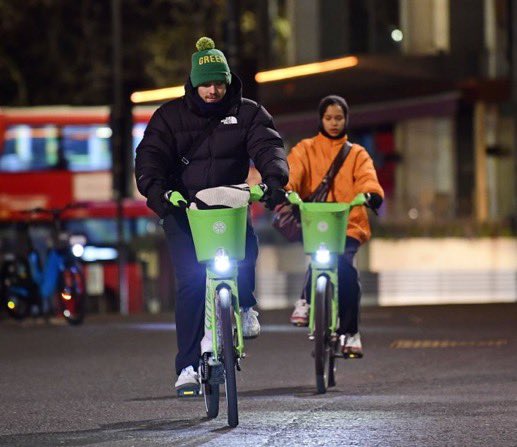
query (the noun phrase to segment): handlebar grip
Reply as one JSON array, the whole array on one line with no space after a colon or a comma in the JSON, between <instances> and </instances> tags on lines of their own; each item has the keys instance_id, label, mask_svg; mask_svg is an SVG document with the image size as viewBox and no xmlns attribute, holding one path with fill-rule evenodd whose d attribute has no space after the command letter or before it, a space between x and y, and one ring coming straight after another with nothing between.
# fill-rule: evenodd
<instances>
[{"instance_id":1,"label":"handlebar grip","mask_svg":"<svg viewBox=\"0 0 517 447\"><path fill-rule=\"evenodd\" d=\"M184 198L180 192L176 191L169 191L165 193L165 196L166 200L174 206L180 208L187 208L188 206L188 201Z\"/></svg>"},{"instance_id":2,"label":"handlebar grip","mask_svg":"<svg viewBox=\"0 0 517 447\"><path fill-rule=\"evenodd\" d=\"M259 185L254 185L250 187L250 202L256 202L261 200L264 196L267 190L267 186L264 184L257 184Z\"/></svg>"},{"instance_id":3,"label":"handlebar grip","mask_svg":"<svg viewBox=\"0 0 517 447\"><path fill-rule=\"evenodd\" d=\"M351 208L357 206L366 205L367 207L367 199L365 194L363 193L358 193L350 203L350 206Z\"/></svg>"},{"instance_id":4,"label":"handlebar grip","mask_svg":"<svg viewBox=\"0 0 517 447\"><path fill-rule=\"evenodd\" d=\"M303 202L298 193L294 191L290 191L288 192L287 193L287 199L289 202L290 203L294 205L299 205L303 203Z\"/></svg>"}]
</instances>

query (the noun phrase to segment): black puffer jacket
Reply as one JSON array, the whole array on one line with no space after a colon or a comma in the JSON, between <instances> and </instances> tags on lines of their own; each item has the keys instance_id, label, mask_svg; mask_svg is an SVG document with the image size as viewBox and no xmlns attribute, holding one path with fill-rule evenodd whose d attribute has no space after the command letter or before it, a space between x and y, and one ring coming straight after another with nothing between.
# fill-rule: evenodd
<instances>
[{"instance_id":1,"label":"black puffer jacket","mask_svg":"<svg viewBox=\"0 0 517 447\"><path fill-rule=\"evenodd\" d=\"M163 198L163 193L169 189L178 190L191 200L198 191L210 187L243 183L248 175L250 157L266 183L271 188L284 186L288 180L288 167L282 140L273 123L272 117L263 107L248 99L242 98L242 84L238 77L232 74L232 82L228 89L224 100L228 105L226 113L218 117L219 124L190 157L190 163L186 167L181 161L181 157L186 154L198 135L204 131L213 116L205 116L196 103L197 90L193 88L189 80L185 86L186 92L184 97L170 101L163 105L153 114L145 131L143 139L136 150L135 172L138 190L147 198L147 205L161 217L165 215L168 208Z\"/></svg>"}]
</instances>

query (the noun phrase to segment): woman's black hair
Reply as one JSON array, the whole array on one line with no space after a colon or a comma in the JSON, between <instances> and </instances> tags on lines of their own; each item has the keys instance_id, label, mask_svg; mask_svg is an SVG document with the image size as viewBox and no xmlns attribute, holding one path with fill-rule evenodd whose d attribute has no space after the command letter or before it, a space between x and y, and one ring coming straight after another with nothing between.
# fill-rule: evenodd
<instances>
[{"instance_id":1,"label":"woman's black hair","mask_svg":"<svg viewBox=\"0 0 517 447\"><path fill-rule=\"evenodd\" d=\"M330 95L323 98L320 102L318 106L319 120L319 131L328 138L333 139L339 139L343 137L346 133L346 129L348 124L349 107L346 101L343 97L336 95ZM325 131L322 123L322 119L325 112L330 105L337 105L341 106L344 114L345 122L345 126L342 132L336 136L331 136Z\"/></svg>"}]
</instances>

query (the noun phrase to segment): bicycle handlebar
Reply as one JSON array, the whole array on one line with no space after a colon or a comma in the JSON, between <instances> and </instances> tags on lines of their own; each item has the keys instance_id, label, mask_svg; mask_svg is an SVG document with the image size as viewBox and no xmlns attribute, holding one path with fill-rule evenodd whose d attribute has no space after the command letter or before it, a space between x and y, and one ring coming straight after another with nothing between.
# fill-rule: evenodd
<instances>
[{"instance_id":1,"label":"bicycle handlebar","mask_svg":"<svg viewBox=\"0 0 517 447\"><path fill-rule=\"evenodd\" d=\"M347 204L352 208L356 206L367 205L367 199L366 194L362 193L358 193L352 201ZM287 199L291 204L299 206L304 203L297 192L291 191L286 193Z\"/></svg>"},{"instance_id":2,"label":"bicycle handlebar","mask_svg":"<svg viewBox=\"0 0 517 447\"><path fill-rule=\"evenodd\" d=\"M173 206L180 208L188 208L190 204L179 191L167 191L164 196L167 201ZM256 202L261 200L267 191L267 187L263 184L260 184L249 187L249 191L250 195L249 202Z\"/></svg>"}]
</instances>

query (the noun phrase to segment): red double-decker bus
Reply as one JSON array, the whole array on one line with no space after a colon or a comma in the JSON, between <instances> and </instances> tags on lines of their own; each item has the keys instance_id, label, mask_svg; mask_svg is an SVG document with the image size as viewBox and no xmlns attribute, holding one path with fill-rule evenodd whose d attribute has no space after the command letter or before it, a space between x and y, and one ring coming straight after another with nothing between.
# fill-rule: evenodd
<instances>
[{"instance_id":1,"label":"red double-decker bus","mask_svg":"<svg viewBox=\"0 0 517 447\"><path fill-rule=\"evenodd\" d=\"M59 207L74 201L109 202L112 198L112 158L110 148L111 129L109 125L109 107L79 107L55 106L51 107L17 108L0 108L0 218L8 218L13 211L39 206L44 207ZM136 107L134 111L133 148L137 145L142 137L146 124L156 107ZM135 192L134 199L138 200L142 198Z\"/></svg>"},{"instance_id":2,"label":"red double-decker bus","mask_svg":"<svg viewBox=\"0 0 517 447\"><path fill-rule=\"evenodd\" d=\"M19 211L34 208L60 208L70 203L81 203L81 208L68 211L65 215L67 230L84 235L88 246L83 259L88 265L87 271L96 271L98 291L116 301L118 294L116 251L118 239L116 219L116 204L113 199L112 182L112 159L110 146L109 107L81 107L55 106L50 107L16 108L0 108L0 236L4 253L7 249L24 251L17 240L16 222L28 218ZM159 238L155 216L147 208L143 199L134 188L133 196L123 202L124 230L126 241ZM145 265L134 250L127 269L131 283L129 308L132 313L144 308L143 287L150 283L143 281ZM133 145L134 149L141 139L146 125L156 106L134 108ZM34 241L44 253L48 221L34 222L32 233ZM107 307L118 307L112 301Z\"/></svg>"}]
</instances>

